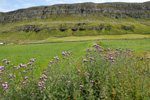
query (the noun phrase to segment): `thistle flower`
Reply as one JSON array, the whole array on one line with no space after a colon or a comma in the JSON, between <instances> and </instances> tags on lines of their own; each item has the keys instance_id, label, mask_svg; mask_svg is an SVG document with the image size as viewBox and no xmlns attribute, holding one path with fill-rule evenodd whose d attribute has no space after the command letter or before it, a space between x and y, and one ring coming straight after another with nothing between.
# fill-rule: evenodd
<instances>
[{"instance_id":1,"label":"thistle flower","mask_svg":"<svg viewBox=\"0 0 150 100\"><path fill-rule=\"evenodd\" d=\"M9 61L4 62L7 64L8 64L11 62Z\"/></svg>"},{"instance_id":2,"label":"thistle flower","mask_svg":"<svg viewBox=\"0 0 150 100\"><path fill-rule=\"evenodd\" d=\"M7 60L8 59L3 59L2 62L6 62Z\"/></svg>"},{"instance_id":3,"label":"thistle flower","mask_svg":"<svg viewBox=\"0 0 150 100\"><path fill-rule=\"evenodd\" d=\"M28 79L28 75L27 77L26 75L25 80Z\"/></svg>"},{"instance_id":4,"label":"thistle flower","mask_svg":"<svg viewBox=\"0 0 150 100\"><path fill-rule=\"evenodd\" d=\"M93 79L92 81L91 79L91 83L94 83Z\"/></svg>"},{"instance_id":5,"label":"thistle flower","mask_svg":"<svg viewBox=\"0 0 150 100\"><path fill-rule=\"evenodd\" d=\"M30 62L34 62L36 60L32 58L31 57Z\"/></svg>"},{"instance_id":6,"label":"thistle flower","mask_svg":"<svg viewBox=\"0 0 150 100\"><path fill-rule=\"evenodd\" d=\"M79 87L83 87L83 85L79 85Z\"/></svg>"},{"instance_id":7,"label":"thistle flower","mask_svg":"<svg viewBox=\"0 0 150 100\"><path fill-rule=\"evenodd\" d=\"M70 81L67 82L70 83Z\"/></svg>"},{"instance_id":8,"label":"thistle flower","mask_svg":"<svg viewBox=\"0 0 150 100\"><path fill-rule=\"evenodd\" d=\"M121 75L121 72L118 73Z\"/></svg>"},{"instance_id":9,"label":"thistle flower","mask_svg":"<svg viewBox=\"0 0 150 100\"><path fill-rule=\"evenodd\" d=\"M34 62L29 62L28 65L32 65L33 63Z\"/></svg>"},{"instance_id":10,"label":"thistle flower","mask_svg":"<svg viewBox=\"0 0 150 100\"><path fill-rule=\"evenodd\" d=\"M111 60L115 59L113 57L109 57L110 61Z\"/></svg>"},{"instance_id":11,"label":"thistle flower","mask_svg":"<svg viewBox=\"0 0 150 100\"><path fill-rule=\"evenodd\" d=\"M9 74L9 75L11 78L13 74Z\"/></svg>"},{"instance_id":12,"label":"thistle flower","mask_svg":"<svg viewBox=\"0 0 150 100\"><path fill-rule=\"evenodd\" d=\"M83 62L88 62L88 60L86 59L84 59Z\"/></svg>"},{"instance_id":13,"label":"thistle flower","mask_svg":"<svg viewBox=\"0 0 150 100\"><path fill-rule=\"evenodd\" d=\"M18 66L17 68L19 71L20 67L20 66Z\"/></svg>"},{"instance_id":14,"label":"thistle flower","mask_svg":"<svg viewBox=\"0 0 150 100\"><path fill-rule=\"evenodd\" d=\"M93 57L89 57L89 59L94 60L94 58Z\"/></svg>"},{"instance_id":15,"label":"thistle flower","mask_svg":"<svg viewBox=\"0 0 150 100\"><path fill-rule=\"evenodd\" d=\"M148 57L146 58L150 60L150 57Z\"/></svg>"},{"instance_id":16,"label":"thistle flower","mask_svg":"<svg viewBox=\"0 0 150 100\"><path fill-rule=\"evenodd\" d=\"M108 54L111 55L112 55L112 51L111 53Z\"/></svg>"},{"instance_id":17,"label":"thistle flower","mask_svg":"<svg viewBox=\"0 0 150 100\"><path fill-rule=\"evenodd\" d=\"M78 71L79 74L81 72L79 68Z\"/></svg>"},{"instance_id":18,"label":"thistle flower","mask_svg":"<svg viewBox=\"0 0 150 100\"><path fill-rule=\"evenodd\" d=\"M42 87L43 86L42 82L39 82L39 87Z\"/></svg>"},{"instance_id":19,"label":"thistle flower","mask_svg":"<svg viewBox=\"0 0 150 100\"><path fill-rule=\"evenodd\" d=\"M53 61L53 60L51 60L50 62L52 65Z\"/></svg>"},{"instance_id":20,"label":"thistle flower","mask_svg":"<svg viewBox=\"0 0 150 100\"><path fill-rule=\"evenodd\" d=\"M46 87L42 87L45 89L46 89Z\"/></svg>"},{"instance_id":21,"label":"thistle flower","mask_svg":"<svg viewBox=\"0 0 150 100\"><path fill-rule=\"evenodd\" d=\"M51 65L49 65L49 68L51 68Z\"/></svg>"},{"instance_id":22,"label":"thistle flower","mask_svg":"<svg viewBox=\"0 0 150 100\"><path fill-rule=\"evenodd\" d=\"M63 52L62 51L62 55L65 55L67 53Z\"/></svg>"},{"instance_id":23,"label":"thistle flower","mask_svg":"<svg viewBox=\"0 0 150 100\"><path fill-rule=\"evenodd\" d=\"M90 52L91 51L90 48L86 48L88 49L85 51Z\"/></svg>"},{"instance_id":24,"label":"thistle flower","mask_svg":"<svg viewBox=\"0 0 150 100\"><path fill-rule=\"evenodd\" d=\"M0 66L0 69L3 69L4 67L5 66Z\"/></svg>"},{"instance_id":25,"label":"thistle flower","mask_svg":"<svg viewBox=\"0 0 150 100\"><path fill-rule=\"evenodd\" d=\"M0 72L1 73L3 73L1 69Z\"/></svg>"},{"instance_id":26,"label":"thistle flower","mask_svg":"<svg viewBox=\"0 0 150 100\"><path fill-rule=\"evenodd\" d=\"M5 87L5 89L8 89L8 87Z\"/></svg>"}]
</instances>

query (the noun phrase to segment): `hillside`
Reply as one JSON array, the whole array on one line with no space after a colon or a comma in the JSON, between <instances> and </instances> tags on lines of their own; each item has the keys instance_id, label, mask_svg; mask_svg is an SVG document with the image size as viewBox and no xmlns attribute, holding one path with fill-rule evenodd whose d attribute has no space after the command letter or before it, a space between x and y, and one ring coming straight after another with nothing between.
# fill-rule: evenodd
<instances>
[{"instance_id":1,"label":"hillside","mask_svg":"<svg viewBox=\"0 0 150 100\"><path fill-rule=\"evenodd\" d=\"M136 33L150 33L150 4L149 2L141 3L107 3L92 3L88 3L66 4L60 4L49 6L45 6L33 7L25 9L21 9L14 11L3 13L2 11L0 14L0 40L7 39L41 39L46 38L50 36L72 36L89 35L110 34L115 34Z\"/></svg>"}]
</instances>

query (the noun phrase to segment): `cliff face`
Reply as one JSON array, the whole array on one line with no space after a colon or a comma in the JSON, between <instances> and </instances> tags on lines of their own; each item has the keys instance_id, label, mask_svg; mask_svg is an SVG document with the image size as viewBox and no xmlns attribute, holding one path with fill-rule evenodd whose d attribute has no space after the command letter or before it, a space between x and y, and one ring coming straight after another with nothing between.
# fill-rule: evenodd
<instances>
[{"instance_id":1,"label":"cliff face","mask_svg":"<svg viewBox=\"0 0 150 100\"><path fill-rule=\"evenodd\" d=\"M124 17L141 18L149 18L150 16L150 2L145 2L147 3L90 3L72 4L62 4L49 6L31 7L33 8L22 9L10 12L4 13L0 13L0 23L12 23L17 21L33 19L44 19L50 17L54 17L58 16L63 17L69 16L80 17L96 17L100 16L109 17L120 18Z\"/></svg>"}]
</instances>

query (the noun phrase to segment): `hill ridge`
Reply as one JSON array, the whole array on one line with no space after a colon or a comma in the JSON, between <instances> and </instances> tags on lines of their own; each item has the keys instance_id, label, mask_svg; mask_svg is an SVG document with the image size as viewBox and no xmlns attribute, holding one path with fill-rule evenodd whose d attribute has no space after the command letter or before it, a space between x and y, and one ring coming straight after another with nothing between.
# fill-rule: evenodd
<instances>
[{"instance_id":1,"label":"hill ridge","mask_svg":"<svg viewBox=\"0 0 150 100\"><path fill-rule=\"evenodd\" d=\"M34 19L45 19L51 17L58 17L56 16L65 17L71 17L69 16L78 17L106 17L121 18L125 17L138 18L149 18L150 16L150 2L138 3L125 3L121 2L103 3L96 3L86 2L84 3L66 4L59 4L48 6L44 6L32 7L24 9L21 9L9 12L4 12L6 13L1 12L0 15L0 23L12 23L18 21Z\"/></svg>"}]
</instances>

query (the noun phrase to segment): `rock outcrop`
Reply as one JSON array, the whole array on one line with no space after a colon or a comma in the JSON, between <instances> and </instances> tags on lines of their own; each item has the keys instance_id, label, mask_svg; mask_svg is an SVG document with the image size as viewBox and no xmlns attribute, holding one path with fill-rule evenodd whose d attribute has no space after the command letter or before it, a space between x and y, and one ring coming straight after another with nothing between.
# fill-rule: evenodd
<instances>
[{"instance_id":1,"label":"rock outcrop","mask_svg":"<svg viewBox=\"0 0 150 100\"><path fill-rule=\"evenodd\" d=\"M12 23L17 21L33 19L45 19L49 17L54 17L58 16L63 17L67 17L71 16L78 17L97 17L101 16L108 17L120 18L124 17L141 18L149 18L150 16L150 2L146 2L144 3L87 3L69 4L60 4L49 6L45 6L33 7L25 9L20 9L18 10L5 13L0 13L0 23Z\"/></svg>"}]
</instances>

